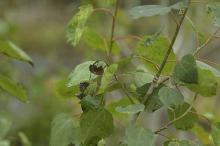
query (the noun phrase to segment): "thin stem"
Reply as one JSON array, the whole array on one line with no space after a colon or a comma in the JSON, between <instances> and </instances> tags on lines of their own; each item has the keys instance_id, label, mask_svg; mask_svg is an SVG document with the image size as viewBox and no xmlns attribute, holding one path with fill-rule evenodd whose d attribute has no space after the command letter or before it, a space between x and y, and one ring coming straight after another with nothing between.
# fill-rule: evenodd
<instances>
[{"instance_id":1,"label":"thin stem","mask_svg":"<svg viewBox=\"0 0 220 146\"><path fill-rule=\"evenodd\" d=\"M189 113L193 107L194 104L196 100L198 94L196 93L195 93L193 101L189 108L181 115L173 120L169 122L165 125L160 128L154 132L155 134L159 133L164 130L168 128L170 126L175 122L181 119Z\"/></svg>"},{"instance_id":2,"label":"thin stem","mask_svg":"<svg viewBox=\"0 0 220 146\"><path fill-rule=\"evenodd\" d=\"M109 53L108 54L109 58L110 58L112 51L114 40L115 26L118 12L119 6L119 4L120 0L117 0L114 13L112 21L111 34L110 38Z\"/></svg>"},{"instance_id":3,"label":"thin stem","mask_svg":"<svg viewBox=\"0 0 220 146\"><path fill-rule=\"evenodd\" d=\"M219 31L220 29L219 27L206 41L206 42L196 49L197 50L193 53L194 55L195 57L201 50L202 49L207 46L216 35Z\"/></svg>"},{"instance_id":4,"label":"thin stem","mask_svg":"<svg viewBox=\"0 0 220 146\"><path fill-rule=\"evenodd\" d=\"M124 36L118 36L113 39L115 41L127 39L135 39L140 41L141 39L142 41L142 38L138 36L134 35L128 35Z\"/></svg>"},{"instance_id":5,"label":"thin stem","mask_svg":"<svg viewBox=\"0 0 220 146\"><path fill-rule=\"evenodd\" d=\"M144 97L144 99L142 103L145 105L147 104L149 100L149 96L153 93L154 89L157 87L157 83L162 72L167 62L169 56L173 48L173 46L176 40L178 35L183 22L185 17L188 10L188 6L185 10L183 15L181 19L179 24L181 25L177 25L176 30L175 32L172 40L168 50L167 51L160 66L158 71L155 76L152 83L151 84L147 92ZM140 111L139 113L135 114L132 119L131 122L131 124L135 124L135 122L136 122L139 115L140 115Z\"/></svg>"}]
</instances>

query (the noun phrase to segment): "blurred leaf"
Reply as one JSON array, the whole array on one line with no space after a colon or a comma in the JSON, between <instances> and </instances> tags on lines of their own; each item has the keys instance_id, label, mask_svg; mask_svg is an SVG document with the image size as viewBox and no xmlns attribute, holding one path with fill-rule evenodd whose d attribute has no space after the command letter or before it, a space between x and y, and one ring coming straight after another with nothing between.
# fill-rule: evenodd
<instances>
[{"instance_id":1,"label":"blurred leaf","mask_svg":"<svg viewBox=\"0 0 220 146\"><path fill-rule=\"evenodd\" d=\"M133 114L143 111L144 111L145 106L142 104L130 104L132 105L124 106L120 106L116 107L116 109L115 110L120 113Z\"/></svg>"},{"instance_id":2,"label":"blurred leaf","mask_svg":"<svg viewBox=\"0 0 220 146\"><path fill-rule=\"evenodd\" d=\"M14 81L5 76L1 75L0 76L0 88L1 88L11 95L16 97L18 99L23 102L27 101L27 93L23 86L22 86Z\"/></svg>"},{"instance_id":3,"label":"blurred leaf","mask_svg":"<svg viewBox=\"0 0 220 146\"><path fill-rule=\"evenodd\" d=\"M78 86L68 87L67 85L67 81L65 80L61 80L57 82L56 85L56 90L59 96L61 96L63 98L71 98L76 96L76 92L77 93L79 92L79 88Z\"/></svg>"},{"instance_id":4,"label":"blurred leaf","mask_svg":"<svg viewBox=\"0 0 220 146\"><path fill-rule=\"evenodd\" d=\"M149 99L146 105L144 106L146 106L146 110L150 112L153 112L161 108L163 105L160 100L159 97L158 93L159 91L164 85L159 85L161 86L158 86L148 98L149 98ZM150 86L150 83L148 83L142 86L137 88L137 92L139 97L140 97L140 101L142 101L144 97Z\"/></svg>"},{"instance_id":5,"label":"blurred leaf","mask_svg":"<svg viewBox=\"0 0 220 146\"><path fill-rule=\"evenodd\" d=\"M154 77L151 73L147 72L149 71L144 68L140 66L139 65L134 73L134 81L136 86L139 87L144 85L144 84L152 82Z\"/></svg>"},{"instance_id":6,"label":"blurred leaf","mask_svg":"<svg viewBox=\"0 0 220 146\"><path fill-rule=\"evenodd\" d=\"M126 141L128 146L153 146L154 138L155 136L153 132L148 129L145 129L141 127L137 127L131 126L126 129Z\"/></svg>"},{"instance_id":7,"label":"blurred leaf","mask_svg":"<svg viewBox=\"0 0 220 146\"><path fill-rule=\"evenodd\" d=\"M192 130L201 142L205 145L210 145L211 143L209 136L209 133L204 130L199 124L198 124L194 126Z\"/></svg>"},{"instance_id":8,"label":"blurred leaf","mask_svg":"<svg viewBox=\"0 0 220 146\"><path fill-rule=\"evenodd\" d=\"M183 56L180 62L175 66L174 71L172 76L174 79L175 80L186 83L198 83L198 72L196 62L193 56L194 55L188 54L184 56Z\"/></svg>"},{"instance_id":9,"label":"blurred leaf","mask_svg":"<svg viewBox=\"0 0 220 146\"><path fill-rule=\"evenodd\" d=\"M84 33L83 35L83 39L84 41L90 48L101 51L106 52L108 51L107 45L104 39L105 38L103 38L96 32L92 30L87 28Z\"/></svg>"},{"instance_id":10,"label":"blurred leaf","mask_svg":"<svg viewBox=\"0 0 220 146\"><path fill-rule=\"evenodd\" d=\"M77 125L73 118L69 115L67 114L59 114L53 119L52 124L51 135L50 142L50 146L67 146L72 143L77 144L75 145L79 144L78 129Z\"/></svg>"},{"instance_id":11,"label":"blurred leaf","mask_svg":"<svg viewBox=\"0 0 220 146\"><path fill-rule=\"evenodd\" d=\"M141 56L142 56L146 59L142 59L148 70L154 73L158 70L154 67L157 65L161 64L164 56L168 49L170 44L169 40L166 37L162 36L157 36L153 35L155 36L145 36L139 43L136 49L138 54ZM169 60L171 60L165 65L164 72L163 70L162 74L169 75L171 71L172 71L175 64L175 59L176 59L175 55L172 51L168 59Z\"/></svg>"},{"instance_id":12,"label":"blurred leaf","mask_svg":"<svg viewBox=\"0 0 220 146\"><path fill-rule=\"evenodd\" d=\"M184 130L188 130L192 128L193 128L194 124L198 121L198 116L193 113L191 113L196 112L194 108L193 108L188 112L186 113L184 112L188 111L188 110L190 106L188 103L183 103L185 104L180 105L176 107L175 107L174 111L170 110L168 110L169 117L170 121L173 121L175 119L179 119L174 122L174 127L175 125L176 129ZM180 119L178 118L181 117ZM191 110L192 112L191 112L190 112ZM184 113L184 117L183 115Z\"/></svg>"},{"instance_id":13,"label":"blurred leaf","mask_svg":"<svg viewBox=\"0 0 220 146\"><path fill-rule=\"evenodd\" d=\"M89 66L93 64L95 62L93 61L87 61L85 62L80 64L76 66L74 70L70 73L69 78L68 76L69 80L67 86L70 87L78 85L82 82L88 81L96 78L97 76L91 73L89 69Z\"/></svg>"},{"instance_id":14,"label":"blurred leaf","mask_svg":"<svg viewBox=\"0 0 220 146\"><path fill-rule=\"evenodd\" d=\"M219 123L214 123L212 126L212 134L211 132L212 136L215 146L220 146L220 123L218 122Z\"/></svg>"},{"instance_id":15,"label":"blurred leaf","mask_svg":"<svg viewBox=\"0 0 220 146\"><path fill-rule=\"evenodd\" d=\"M213 26L214 24L216 27L220 27L220 2L209 2L207 5L207 12L212 19Z\"/></svg>"},{"instance_id":16,"label":"blurred leaf","mask_svg":"<svg viewBox=\"0 0 220 146\"><path fill-rule=\"evenodd\" d=\"M108 136L113 133L114 127L113 122L113 118L110 112L109 112L103 108L101 108L96 110L91 110L85 113L83 113L80 119L80 135L81 139L84 144L90 144L91 142L91 141L95 140L96 145L100 139L105 138Z\"/></svg>"},{"instance_id":17,"label":"blurred leaf","mask_svg":"<svg viewBox=\"0 0 220 146\"><path fill-rule=\"evenodd\" d=\"M116 55L119 54L121 49L120 48L117 42L115 41L113 41L112 52L112 53Z\"/></svg>"},{"instance_id":18,"label":"blurred leaf","mask_svg":"<svg viewBox=\"0 0 220 146\"><path fill-rule=\"evenodd\" d=\"M87 96L83 98L80 102L83 112L86 112L90 110L99 108L101 104L101 98L104 98L100 96L93 97L91 96Z\"/></svg>"},{"instance_id":19,"label":"blurred leaf","mask_svg":"<svg viewBox=\"0 0 220 146\"><path fill-rule=\"evenodd\" d=\"M27 137L23 132L19 132L18 135L21 140L22 144L22 146L31 146L32 145L28 138Z\"/></svg>"},{"instance_id":20,"label":"blurred leaf","mask_svg":"<svg viewBox=\"0 0 220 146\"><path fill-rule=\"evenodd\" d=\"M171 140L164 142L163 146L199 146L199 144L195 144L194 142L186 140Z\"/></svg>"},{"instance_id":21,"label":"blurred leaf","mask_svg":"<svg viewBox=\"0 0 220 146\"><path fill-rule=\"evenodd\" d=\"M10 141L6 140L0 140L0 146L10 146Z\"/></svg>"},{"instance_id":22,"label":"blurred leaf","mask_svg":"<svg viewBox=\"0 0 220 146\"><path fill-rule=\"evenodd\" d=\"M21 49L11 42L10 41L6 41L0 40L0 53L2 53L12 58L14 58L18 60L24 61L30 63L33 67L33 62L31 58Z\"/></svg>"},{"instance_id":23,"label":"blurred leaf","mask_svg":"<svg viewBox=\"0 0 220 146\"><path fill-rule=\"evenodd\" d=\"M162 87L159 91L159 98L164 105L169 108L171 107L172 108L177 106L183 104L184 100L184 96L181 93L181 92L176 89L174 89L166 87Z\"/></svg>"},{"instance_id":24,"label":"blurred leaf","mask_svg":"<svg viewBox=\"0 0 220 146\"><path fill-rule=\"evenodd\" d=\"M66 37L67 35L67 41L71 43L73 46L78 45L76 44L80 41L81 37L82 36L85 29L85 25L87 20L92 13L93 12L93 8L92 5L84 5L79 8L81 10L76 14L75 14L68 24L66 34L67 32Z\"/></svg>"},{"instance_id":25,"label":"blurred leaf","mask_svg":"<svg viewBox=\"0 0 220 146\"><path fill-rule=\"evenodd\" d=\"M196 61L197 66L201 69L203 69L211 71L216 77L220 77L220 71L217 69L205 63L200 61Z\"/></svg>"},{"instance_id":26,"label":"blurred leaf","mask_svg":"<svg viewBox=\"0 0 220 146\"><path fill-rule=\"evenodd\" d=\"M147 5L137 6L131 9L129 13L132 18L135 19L143 17L149 17L159 15L164 15L168 13L173 9L180 9L186 7L186 4L184 2L180 2L178 3L177 3L168 7L169 6L157 5Z\"/></svg>"},{"instance_id":27,"label":"blurred leaf","mask_svg":"<svg viewBox=\"0 0 220 146\"><path fill-rule=\"evenodd\" d=\"M8 133L12 125L11 119L10 121L9 118L6 116L2 114L0 116L0 142L2 138L3 139Z\"/></svg>"},{"instance_id":28,"label":"blurred leaf","mask_svg":"<svg viewBox=\"0 0 220 146\"><path fill-rule=\"evenodd\" d=\"M116 64L110 64L112 65L108 66L104 73L103 77L102 78L100 90L100 92L103 92L107 89L111 79L114 75L116 72L118 68L118 65Z\"/></svg>"}]
</instances>

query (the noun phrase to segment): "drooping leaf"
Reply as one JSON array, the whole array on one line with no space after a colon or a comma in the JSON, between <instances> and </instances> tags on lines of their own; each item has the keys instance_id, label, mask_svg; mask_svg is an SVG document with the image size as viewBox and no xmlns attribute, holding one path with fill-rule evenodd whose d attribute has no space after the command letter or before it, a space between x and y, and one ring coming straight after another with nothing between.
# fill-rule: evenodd
<instances>
[{"instance_id":1,"label":"drooping leaf","mask_svg":"<svg viewBox=\"0 0 220 146\"><path fill-rule=\"evenodd\" d=\"M69 42L73 46L77 45L77 44L80 40L82 36L85 29L85 25L87 20L92 13L93 11L93 7L90 5L84 5L80 7L80 11L76 14L73 17L68 24L66 34L68 43Z\"/></svg>"},{"instance_id":2,"label":"drooping leaf","mask_svg":"<svg viewBox=\"0 0 220 146\"><path fill-rule=\"evenodd\" d=\"M119 106L115 108L117 109L115 109L117 112L129 114L134 114L139 112L144 111L145 106L142 104L130 104L132 105L124 106Z\"/></svg>"},{"instance_id":3,"label":"drooping leaf","mask_svg":"<svg viewBox=\"0 0 220 146\"><path fill-rule=\"evenodd\" d=\"M1 75L0 76L0 88L1 88L5 91L11 95L16 97L18 99L23 102L27 101L27 93L23 86L19 84L5 76Z\"/></svg>"},{"instance_id":4,"label":"drooping leaf","mask_svg":"<svg viewBox=\"0 0 220 146\"><path fill-rule=\"evenodd\" d=\"M181 92L175 89L166 87L162 87L159 91L159 98L164 105L169 108L175 107L179 105L183 104L184 100L184 97Z\"/></svg>"},{"instance_id":5,"label":"drooping leaf","mask_svg":"<svg viewBox=\"0 0 220 146\"><path fill-rule=\"evenodd\" d=\"M220 146L220 123L214 123L212 126L212 131L211 135L212 133L212 138L214 142L215 146Z\"/></svg>"},{"instance_id":6,"label":"drooping leaf","mask_svg":"<svg viewBox=\"0 0 220 146\"><path fill-rule=\"evenodd\" d=\"M51 133L50 142L50 146L67 146L72 143L78 145L80 141L78 134L78 129L77 124L71 116L67 114L59 114L53 119L52 124Z\"/></svg>"},{"instance_id":7,"label":"drooping leaf","mask_svg":"<svg viewBox=\"0 0 220 146\"><path fill-rule=\"evenodd\" d=\"M145 129L141 127L140 127L131 126L126 129L126 140L127 146L153 146L154 141L154 137L155 137L154 133L148 129Z\"/></svg>"},{"instance_id":8,"label":"drooping leaf","mask_svg":"<svg viewBox=\"0 0 220 146\"><path fill-rule=\"evenodd\" d=\"M182 2L178 2L180 3L177 3L173 5L169 6L157 5L147 5L137 6L131 9L129 13L132 18L135 19L143 17L149 17L159 15L164 15L168 13L173 9L178 9L186 7L186 4Z\"/></svg>"},{"instance_id":9,"label":"drooping leaf","mask_svg":"<svg viewBox=\"0 0 220 146\"><path fill-rule=\"evenodd\" d=\"M160 100L159 97L158 93L159 91L164 85L161 85L159 86L155 89L151 95L151 96L148 97L149 99L146 105L144 106L146 106L146 110L149 112L153 112L161 108L163 105ZM142 86L137 88L137 92L140 99L140 101L142 101L146 93L150 86L150 83L148 83Z\"/></svg>"},{"instance_id":10,"label":"drooping leaf","mask_svg":"<svg viewBox=\"0 0 220 146\"><path fill-rule=\"evenodd\" d=\"M145 36L139 43L136 49L138 55L142 56L141 59L146 66L148 70L152 72L153 73L157 72L159 64L161 64L165 54L166 53L168 49L170 44L169 40L165 37L160 35L159 36L153 35L155 36ZM169 60L165 66L164 70L163 70L162 74L167 75L169 75L173 68L174 67L176 58L175 55L172 50L168 59Z\"/></svg>"},{"instance_id":11,"label":"drooping leaf","mask_svg":"<svg viewBox=\"0 0 220 146\"><path fill-rule=\"evenodd\" d=\"M6 116L3 114L1 114L0 117L0 141L7 135L12 125L12 123L10 119Z\"/></svg>"},{"instance_id":12,"label":"drooping leaf","mask_svg":"<svg viewBox=\"0 0 220 146\"><path fill-rule=\"evenodd\" d=\"M190 107L191 106L187 103L185 103L183 104L178 106L173 109L175 110L168 110L168 113L170 121L173 121L175 119L179 119L174 122L174 126L177 128L175 129L186 130L193 128L194 124L198 121L198 116L192 112L196 112L194 108L192 108L192 109L188 111L188 110ZM184 117L183 115L184 113Z\"/></svg>"},{"instance_id":13,"label":"drooping leaf","mask_svg":"<svg viewBox=\"0 0 220 146\"><path fill-rule=\"evenodd\" d=\"M118 68L118 65L117 64L113 64L109 66L108 66L104 73L103 77L102 78L100 92L104 92L107 88L109 84L111 79L116 72Z\"/></svg>"},{"instance_id":14,"label":"drooping leaf","mask_svg":"<svg viewBox=\"0 0 220 146\"><path fill-rule=\"evenodd\" d=\"M85 144L95 143L97 144L99 140L100 140L109 136L113 131L114 130L113 119L112 115L106 109L102 108L99 108L101 109L91 110L85 113L83 113L80 119L80 133L81 141Z\"/></svg>"},{"instance_id":15,"label":"drooping leaf","mask_svg":"<svg viewBox=\"0 0 220 146\"><path fill-rule=\"evenodd\" d=\"M86 44L91 48L99 51L107 52L107 45L104 38L103 38L96 32L92 30L87 28L84 33L83 35L83 39Z\"/></svg>"},{"instance_id":16,"label":"drooping leaf","mask_svg":"<svg viewBox=\"0 0 220 146\"><path fill-rule=\"evenodd\" d=\"M89 81L89 79L91 80L96 78L97 76L91 73L89 69L89 66L95 62L93 61L87 61L83 63L76 66L75 68L70 74L68 78L69 78L68 85L66 86L70 87L78 85L82 82Z\"/></svg>"},{"instance_id":17,"label":"drooping leaf","mask_svg":"<svg viewBox=\"0 0 220 146\"><path fill-rule=\"evenodd\" d=\"M194 84L198 83L198 72L196 62L193 56L194 55L188 54L184 56L183 56L180 62L175 66L174 71L172 76L174 79L175 80L185 83L190 83L188 84L196 83Z\"/></svg>"},{"instance_id":18,"label":"drooping leaf","mask_svg":"<svg viewBox=\"0 0 220 146\"><path fill-rule=\"evenodd\" d=\"M10 41L6 41L0 40L0 53L2 53L12 58L23 61L30 63L33 67L33 62L31 58L20 48L11 42Z\"/></svg>"},{"instance_id":19,"label":"drooping leaf","mask_svg":"<svg viewBox=\"0 0 220 146\"><path fill-rule=\"evenodd\" d=\"M191 141L185 140L169 140L163 143L165 144L162 145L167 146L199 146L199 144L197 144Z\"/></svg>"},{"instance_id":20,"label":"drooping leaf","mask_svg":"<svg viewBox=\"0 0 220 146\"><path fill-rule=\"evenodd\" d=\"M79 92L79 88L78 86L68 87L67 85L67 81L65 80L61 80L57 82L56 85L56 90L58 95L63 98L70 98L75 97L78 92Z\"/></svg>"},{"instance_id":21,"label":"drooping leaf","mask_svg":"<svg viewBox=\"0 0 220 146\"><path fill-rule=\"evenodd\" d=\"M218 27L220 27L220 2L211 2L207 4L207 12L212 19L213 26L214 25Z\"/></svg>"}]
</instances>

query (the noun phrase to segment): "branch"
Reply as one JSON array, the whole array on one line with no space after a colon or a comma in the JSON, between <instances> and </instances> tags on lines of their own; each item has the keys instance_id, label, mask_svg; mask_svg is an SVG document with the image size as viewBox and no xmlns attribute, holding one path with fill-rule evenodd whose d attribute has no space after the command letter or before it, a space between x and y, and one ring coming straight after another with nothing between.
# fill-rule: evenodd
<instances>
[{"instance_id":1,"label":"branch","mask_svg":"<svg viewBox=\"0 0 220 146\"><path fill-rule=\"evenodd\" d=\"M157 83L162 72L167 62L169 56L173 48L173 46L176 40L178 35L183 22L185 17L188 10L188 6L185 10L183 15L181 19L179 24L181 25L177 25L176 30L175 32L172 40L168 50L167 51L160 66L158 71L155 76L152 83L151 84L145 96L144 95L144 99L142 103L145 105L147 104L149 100L149 96L153 93L154 89L157 87ZM140 114L140 112L136 114L132 117L131 124L135 124L135 121L136 123L138 117ZM146 106L145 107L146 109Z\"/></svg>"}]
</instances>

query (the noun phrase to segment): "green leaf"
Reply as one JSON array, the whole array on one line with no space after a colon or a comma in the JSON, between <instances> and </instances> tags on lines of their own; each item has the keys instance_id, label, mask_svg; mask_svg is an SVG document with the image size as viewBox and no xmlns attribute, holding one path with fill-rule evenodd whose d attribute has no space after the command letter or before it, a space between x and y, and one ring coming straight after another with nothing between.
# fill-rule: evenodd
<instances>
[{"instance_id":1,"label":"green leaf","mask_svg":"<svg viewBox=\"0 0 220 146\"><path fill-rule=\"evenodd\" d=\"M200 61L196 61L197 66L201 69L208 70L212 72L216 77L220 77L220 71L217 69L205 63Z\"/></svg>"},{"instance_id":2,"label":"green leaf","mask_svg":"<svg viewBox=\"0 0 220 146\"><path fill-rule=\"evenodd\" d=\"M17 83L5 76L1 75L0 76L0 88L1 88L11 95L14 96L21 101L25 102L26 100L27 102L27 95L26 91L23 86Z\"/></svg>"},{"instance_id":3,"label":"green leaf","mask_svg":"<svg viewBox=\"0 0 220 146\"><path fill-rule=\"evenodd\" d=\"M160 100L159 97L158 93L159 91L164 85L161 85L155 89L151 95L151 96L148 97L149 99L146 105L144 106L146 106L146 110L149 112L153 112L161 108L163 105ZM142 86L137 88L137 92L140 99L140 101L142 101L146 93L150 86L150 83L148 83Z\"/></svg>"},{"instance_id":4,"label":"green leaf","mask_svg":"<svg viewBox=\"0 0 220 146\"><path fill-rule=\"evenodd\" d=\"M115 110L120 113L133 114L143 111L144 111L145 106L142 104L130 104L132 105L124 106L120 106L116 107L116 109Z\"/></svg>"},{"instance_id":5,"label":"green leaf","mask_svg":"<svg viewBox=\"0 0 220 146\"><path fill-rule=\"evenodd\" d=\"M93 7L90 5L84 5L79 8L81 10L76 14L75 14L68 24L66 33L67 39L67 41L71 43L73 46L77 45L77 44L80 40L82 36L85 29L85 25L87 20L92 13L93 11Z\"/></svg>"},{"instance_id":6,"label":"green leaf","mask_svg":"<svg viewBox=\"0 0 220 146\"><path fill-rule=\"evenodd\" d=\"M132 18L135 19L143 17L149 17L159 15L164 15L168 13L173 9L179 9L187 6L182 2L178 2L180 3L177 3L168 7L169 6L157 5L147 5L137 6L131 9L129 13Z\"/></svg>"},{"instance_id":7,"label":"green leaf","mask_svg":"<svg viewBox=\"0 0 220 146\"><path fill-rule=\"evenodd\" d=\"M113 133L114 127L113 123L113 119L112 115L108 111L103 108L99 108L101 109L91 110L85 113L83 113L80 119L80 135L81 139L84 144L90 144L91 142L98 143L98 141L109 136L109 135Z\"/></svg>"},{"instance_id":8,"label":"green leaf","mask_svg":"<svg viewBox=\"0 0 220 146\"><path fill-rule=\"evenodd\" d=\"M105 92L105 91L108 87L111 79L116 72L118 68L118 65L117 64L113 64L109 66L108 66L104 73L103 77L102 78L100 92Z\"/></svg>"},{"instance_id":9,"label":"green leaf","mask_svg":"<svg viewBox=\"0 0 220 146\"><path fill-rule=\"evenodd\" d=\"M184 96L181 93L181 92L176 89L174 89L166 87L162 87L159 91L159 98L164 105L169 108L175 107L179 105L183 104L184 100Z\"/></svg>"},{"instance_id":10,"label":"green leaf","mask_svg":"<svg viewBox=\"0 0 220 146\"><path fill-rule=\"evenodd\" d=\"M211 131L212 136L215 146L220 146L220 123L218 122L219 123L214 123L212 126L212 133Z\"/></svg>"},{"instance_id":11,"label":"green leaf","mask_svg":"<svg viewBox=\"0 0 220 146\"><path fill-rule=\"evenodd\" d=\"M33 62L31 58L20 48L11 42L10 41L6 41L0 40L0 53L2 53L12 58L23 61L30 63L33 67Z\"/></svg>"},{"instance_id":12,"label":"green leaf","mask_svg":"<svg viewBox=\"0 0 220 146\"><path fill-rule=\"evenodd\" d=\"M103 97L103 95L94 97L90 96L87 96L83 98L80 102L81 106L83 111L85 112L90 110L99 108L101 104L101 100Z\"/></svg>"},{"instance_id":13,"label":"green leaf","mask_svg":"<svg viewBox=\"0 0 220 146\"><path fill-rule=\"evenodd\" d=\"M202 125L197 124L193 127L192 131L204 145L210 145L211 144L210 135L208 131L206 131Z\"/></svg>"},{"instance_id":14,"label":"green leaf","mask_svg":"<svg viewBox=\"0 0 220 146\"><path fill-rule=\"evenodd\" d=\"M220 27L220 2L211 2L207 4L207 12L212 19L213 26L214 25L218 27Z\"/></svg>"},{"instance_id":15,"label":"green leaf","mask_svg":"<svg viewBox=\"0 0 220 146\"><path fill-rule=\"evenodd\" d=\"M57 82L56 85L56 89L58 96L59 96L63 98L71 98L76 96L76 92L77 93L79 92L79 88L78 86L68 87L67 85L67 81L65 80L61 80Z\"/></svg>"},{"instance_id":16,"label":"green leaf","mask_svg":"<svg viewBox=\"0 0 220 146\"><path fill-rule=\"evenodd\" d=\"M83 35L83 39L86 44L91 48L97 50L105 52L107 52L108 48L107 49L107 45L104 38L103 38L96 32L92 30L87 28L84 33Z\"/></svg>"},{"instance_id":17,"label":"green leaf","mask_svg":"<svg viewBox=\"0 0 220 146\"><path fill-rule=\"evenodd\" d=\"M2 142L0 139L0 146L10 146L10 141L6 140L2 140Z\"/></svg>"},{"instance_id":18,"label":"green leaf","mask_svg":"<svg viewBox=\"0 0 220 146\"><path fill-rule=\"evenodd\" d=\"M167 51L169 47L170 43L168 39L166 37L162 36L158 36L158 34L153 35L155 36L145 36L139 43L136 49L138 54L143 57L141 57L141 58L144 64L146 65L147 69L153 73L157 72L159 64L161 64L163 60L163 58ZM165 66L164 71L161 73L168 76L173 69L173 66L174 68L176 58L175 55L172 50L168 59L169 60Z\"/></svg>"},{"instance_id":19,"label":"green leaf","mask_svg":"<svg viewBox=\"0 0 220 146\"><path fill-rule=\"evenodd\" d=\"M2 138L3 139L8 133L12 125L11 119L10 121L9 118L6 116L2 114L0 116L0 142Z\"/></svg>"},{"instance_id":20,"label":"green leaf","mask_svg":"<svg viewBox=\"0 0 220 146\"><path fill-rule=\"evenodd\" d=\"M152 82L154 77L150 72L143 67L142 66L138 66L135 72L134 73L134 81L136 86L139 87L144 85L144 84Z\"/></svg>"},{"instance_id":21,"label":"green leaf","mask_svg":"<svg viewBox=\"0 0 220 146\"><path fill-rule=\"evenodd\" d=\"M199 144L197 144L191 141L185 140L171 140L164 142L164 146L199 146Z\"/></svg>"},{"instance_id":22,"label":"green leaf","mask_svg":"<svg viewBox=\"0 0 220 146\"><path fill-rule=\"evenodd\" d=\"M186 110L187 112L190 106L188 103L185 103L176 107L175 108L174 110L168 110L168 113L170 121L173 121L175 119L179 119L174 122L174 126L177 128L175 129L186 130L193 128L194 124L198 121L198 116L192 112L196 112L194 108L193 108L188 112L186 114ZM180 119L178 118L181 117ZM184 117L183 115L184 113Z\"/></svg>"},{"instance_id":23,"label":"green leaf","mask_svg":"<svg viewBox=\"0 0 220 146\"><path fill-rule=\"evenodd\" d=\"M27 137L23 132L19 132L18 135L22 143L22 146L31 146L32 145L28 138Z\"/></svg>"},{"instance_id":24,"label":"green leaf","mask_svg":"<svg viewBox=\"0 0 220 146\"><path fill-rule=\"evenodd\" d=\"M89 66L95 62L96 61L88 61L86 62L85 62L76 66L74 70L70 73L69 78L68 76L69 80L67 86L70 87L78 85L82 82L88 81L93 79L97 78L97 76L91 73L89 69Z\"/></svg>"},{"instance_id":25,"label":"green leaf","mask_svg":"<svg viewBox=\"0 0 220 146\"><path fill-rule=\"evenodd\" d=\"M80 140L78 137L78 129L77 124L71 116L67 114L59 114L53 119L52 124L51 134L50 141L50 146L67 146L72 143L77 144L79 144L79 140Z\"/></svg>"},{"instance_id":26,"label":"green leaf","mask_svg":"<svg viewBox=\"0 0 220 146\"><path fill-rule=\"evenodd\" d=\"M196 62L193 56L194 55L188 54L184 56L183 56L180 62L175 66L174 71L172 76L174 80L179 81L185 83L191 83L189 84L196 83L194 84L198 83L198 72Z\"/></svg>"},{"instance_id":27,"label":"green leaf","mask_svg":"<svg viewBox=\"0 0 220 146\"><path fill-rule=\"evenodd\" d=\"M154 137L155 137L154 133L148 129L145 129L141 127L140 127L131 126L126 129L126 141L128 146L153 146L154 141Z\"/></svg>"}]
</instances>

